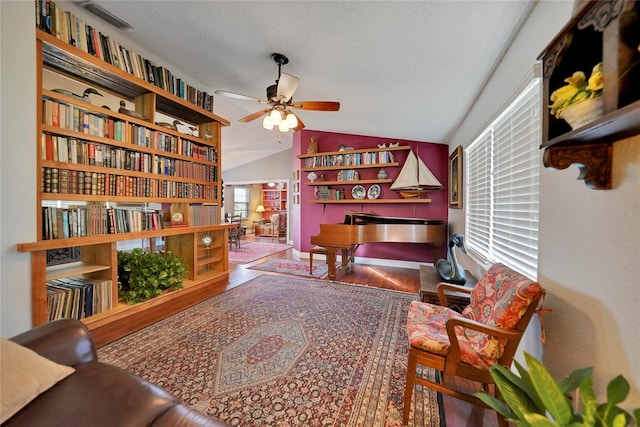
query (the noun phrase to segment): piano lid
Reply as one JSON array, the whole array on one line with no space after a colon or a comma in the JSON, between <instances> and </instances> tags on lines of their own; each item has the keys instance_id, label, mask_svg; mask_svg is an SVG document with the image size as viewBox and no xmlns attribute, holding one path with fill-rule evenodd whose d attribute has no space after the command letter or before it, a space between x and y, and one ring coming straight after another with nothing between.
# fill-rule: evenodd
<instances>
[{"instance_id":1,"label":"piano lid","mask_svg":"<svg viewBox=\"0 0 640 427\"><path fill-rule=\"evenodd\" d=\"M444 224L445 220L437 220L418 218L388 217L372 213L345 212L345 218L343 224L353 225L376 224L416 224L437 225Z\"/></svg>"}]
</instances>

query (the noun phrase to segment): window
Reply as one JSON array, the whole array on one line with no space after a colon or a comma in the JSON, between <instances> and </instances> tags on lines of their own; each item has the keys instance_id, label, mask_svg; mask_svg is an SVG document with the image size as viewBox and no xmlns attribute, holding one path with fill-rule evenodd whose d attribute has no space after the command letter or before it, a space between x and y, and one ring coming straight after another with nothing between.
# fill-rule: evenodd
<instances>
[{"instance_id":1,"label":"window","mask_svg":"<svg viewBox=\"0 0 640 427\"><path fill-rule=\"evenodd\" d=\"M238 215L242 218L248 218L249 206L249 189L244 187L233 187L234 195L234 203L233 216L238 216Z\"/></svg>"},{"instance_id":2,"label":"window","mask_svg":"<svg viewBox=\"0 0 640 427\"><path fill-rule=\"evenodd\" d=\"M541 83L539 78L534 78L466 150L467 179L466 192L466 241L468 250L492 263L500 262L533 279L537 279L539 200L539 146L541 142L540 89Z\"/></svg>"}]
</instances>

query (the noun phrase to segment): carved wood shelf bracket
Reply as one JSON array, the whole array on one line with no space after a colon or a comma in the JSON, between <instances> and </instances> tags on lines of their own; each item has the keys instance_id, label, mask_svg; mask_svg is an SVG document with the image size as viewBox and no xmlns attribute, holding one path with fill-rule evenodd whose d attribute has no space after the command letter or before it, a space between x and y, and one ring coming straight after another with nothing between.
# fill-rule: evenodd
<instances>
[{"instance_id":1,"label":"carved wood shelf bracket","mask_svg":"<svg viewBox=\"0 0 640 427\"><path fill-rule=\"evenodd\" d=\"M560 170L568 168L571 164L576 164L580 170L580 174L577 179L584 180L586 185L593 189L605 190L611 189L612 155L613 148L611 143L602 144L602 143L597 144L572 145L564 146L552 146L545 149L543 156L543 164L547 167L554 168Z\"/></svg>"}]
</instances>

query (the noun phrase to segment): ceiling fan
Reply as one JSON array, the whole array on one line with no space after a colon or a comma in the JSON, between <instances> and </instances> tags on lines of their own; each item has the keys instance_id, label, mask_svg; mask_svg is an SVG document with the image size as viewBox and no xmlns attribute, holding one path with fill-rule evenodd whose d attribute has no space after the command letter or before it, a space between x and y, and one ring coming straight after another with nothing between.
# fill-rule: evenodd
<instances>
[{"instance_id":1,"label":"ceiling fan","mask_svg":"<svg viewBox=\"0 0 640 427\"><path fill-rule=\"evenodd\" d=\"M292 97L296 90L300 79L290 74L281 72L281 67L290 61L286 56L278 53L274 53L270 56L278 66L278 78L273 85L268 86L266 90L267 100L216 89L215 93L227 97L243 100L247 100L269 105L269 108L264 109L240 119L239 122L250 122L264 115L263 127L270 130L277 126L281 133L291 130L302 130L305 126L298 116L291 111L291 109L322 111L338 111L340 107L340 102L324 101L304 101L294 102Z\"/></svg>"}]
</instances>

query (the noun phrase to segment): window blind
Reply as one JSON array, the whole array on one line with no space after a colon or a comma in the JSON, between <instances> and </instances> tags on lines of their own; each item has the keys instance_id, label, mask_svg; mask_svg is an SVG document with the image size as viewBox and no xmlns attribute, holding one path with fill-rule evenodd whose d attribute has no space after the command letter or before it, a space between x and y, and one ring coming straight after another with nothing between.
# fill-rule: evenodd
<instances>
[{"instance_id":1,"label":"window blind","mask_svg":"<svg viewBox=\"0 0 640 427\"><path fill-rule=\"evenodd\" d=\"M540 79L535 77L466 150L467 178L466 238L468 248L490 262L501 262L533 279L537 279L539 196L539 145L541 141Z\"/></svg>"}]
</instances>

